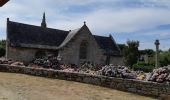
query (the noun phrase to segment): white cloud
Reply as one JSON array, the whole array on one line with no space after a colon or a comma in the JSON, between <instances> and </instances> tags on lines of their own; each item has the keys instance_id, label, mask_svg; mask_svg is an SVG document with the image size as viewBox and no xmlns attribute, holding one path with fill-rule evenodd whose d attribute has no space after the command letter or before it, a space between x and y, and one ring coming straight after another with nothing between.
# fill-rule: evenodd
<instances>
[{"instance_id":1,"label":"white cloud","mask_svg":"<svg viewBox=\"0 0 170 100\"><path fill-rule=\"evenodd\" d=\"M161 6L170 7L170 1L168 0L141 0L141 1L146 3L150 2L150 4L157 5Z\"/></svg>"},{"instance_id":2,"label":"white cloud","mask_svg":"<svg viewBox=\"0 0 170 100\"><path fill-rule=\"evenodd\" d=\"M170 19L169 21L170 15L169 10L150 9L151 8L144 9L141 8L137 9L129 9L117 11L113 11L109 9L104 9L92 12L87 14L81 15L74 17L69 18L70 22L69 24L75 26L77 23L78 25L81 23L85 20L88 24L91 29L95 32L100 33L100 34L106 32L119 32L117 33L126 32L134 32L147 29L154 28L160 25L166 24L170 23ZM62 21L59 23L55 22L58 24L62 23L64 21ZM65 26L63 23L62 26ZM73 24L70 23L75 23Z\"/></svg>"},{"instance_id":3,"label":"white cloud","mask_svg":"<svg viewBox=\"0 0 170 100\"><path fill-rule=\"evenodd\" d=\"M111 33L123 33L121 32L132 33L145 34L146 35L155 37L156 35L161 37L165 37L169 34L169 30L162 31L156 29L152 31L141 33L144 29L145 30L153 29L160 25L169 24L170 22L170 0L114 0L60 0L23 0L19 1L15 0L11 0L4 6L0 10L0 29L1 31L0 38L5 38L6 22L6 18L9 17L11 21L16 21L31 24L40 25L43 11L46 11L48 26L54 28L68 30L78 28L83 25L83 21L87 21L87 24L91 30L93 34L107 35ZM89 5L95 5L90 7L92 7L96 9L91 9L87 12L78 12L74 11L70 12L70 8L78 6L87 7L88 9ZM142 46L146 47L147 45ZM127 4L130 3L130 5Z\"/></svg>"}]
</instances>

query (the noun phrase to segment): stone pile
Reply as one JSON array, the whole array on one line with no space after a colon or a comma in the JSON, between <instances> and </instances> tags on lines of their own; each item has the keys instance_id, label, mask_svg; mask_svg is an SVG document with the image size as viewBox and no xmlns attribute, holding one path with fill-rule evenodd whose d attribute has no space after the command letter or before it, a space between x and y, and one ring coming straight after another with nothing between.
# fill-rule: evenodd
<instances>
[{"instance_id":1,"label":"stone pile","mask_svg":"<svg viewBox=\"0 0 170 100\"><path fill-rule=\"evenodd\" d=\"M170 65L168 66L167 66L155 69L153 71L150 75L150 78L149 76L148 81L158 82L161 83L166 82L170 82Z\"/></svg>"},{"instance_id":2,"label":"stone pile","mask_svg":"<svg viewBox=\"0 0 170 100\"><path fill-rule=\"evenodd\" d=\"M101 70L97 71L97 73L98 75L102 75L110 77L124 78L131 79L136 79L137 77L137 73L133 71L132 71L126 67L124 66L119 66L108 65L104 66Z\"/></svg>"}]
</instances>

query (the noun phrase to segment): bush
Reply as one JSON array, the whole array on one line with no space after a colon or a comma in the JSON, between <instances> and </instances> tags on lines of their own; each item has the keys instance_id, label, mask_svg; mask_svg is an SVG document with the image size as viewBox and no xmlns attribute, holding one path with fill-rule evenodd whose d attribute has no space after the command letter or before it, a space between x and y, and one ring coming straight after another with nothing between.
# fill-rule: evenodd
<instances>
[{"instance_id":1,"label":"bush","mask_svg":"<svg viewBox=\"0 0 170 100\"><path fill-rule=\"evenodd\" d=\"M0 40L0 57L5 56L6 50L6 40Z\"/></svg>"},{"instance_id":2,"label":"bush","mask_svg":"<svg viewBox=\"0 0 170 100\"><path fill-rule=\"evenodd\" d=\"M139 41L135 41L131 40L133 41L128 40L127 43L127 49L126 47L123 51L123 53L125 60L125 62L126 66L130 66L130 68L133 64L137 63L138 58L139 54L138 48L139 46Z\"/></svg>"},{"instance_id":3,"label":"bush","mask_svg":"<svg viewBox=\"0 0 170 100\"><path fill-rule=\"evenodd\" d=\"M170 52L168 51L164 51L160 53L160 66L166 66L170 64Z\"/></svg>"},{"instance_id":4,"label":"bush","mask_svg":"<svg viewBox=\"0 0 170 100\"><path fill-rule=\"evenodd\" d=\"M5 48L0 47L0 57L5 56L6 51Z\"/></svg>"},{"instance_id":5,"label":"bush","mask_svg":"<svg viewBox=\"0 0 170 100\"><path fill-rule=\"evenodd\" d=\"M140 71L149 72L153 72L151 71L155 68L154 65L150 64L145 64L147 63L141 61L137 63L132 66L132 68L136 71Z\"/></svg>"}]
</instances>

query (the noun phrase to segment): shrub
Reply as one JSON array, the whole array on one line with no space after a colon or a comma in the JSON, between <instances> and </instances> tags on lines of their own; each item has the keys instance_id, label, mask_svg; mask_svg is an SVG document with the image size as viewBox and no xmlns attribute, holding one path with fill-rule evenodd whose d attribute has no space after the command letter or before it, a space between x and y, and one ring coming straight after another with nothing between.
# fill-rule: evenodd
<instances>
[{"instance_id":1,"label":"shrub","mask_svg":"<svg viewBox=\"0 0 170 100\"><path fill-rule=\"evenodd\" d=\"M6 50L6 40L0 40L0 57L5 56Z\"/></svg>"},{"instance_id":2,"label":"shrub","mask_svg":"<svg viewBox=\"0 0 170 100\"><path fill-rule=\"evenodd\" d=\"M0 57L5 56L6 51L5 48L0 47Z\"/></svg>"},{"instance_id":3,"label":"shrub","mask_svg":"<svg viewBox=\"0 0 170 100\"><path fill-rule=\"evenodd\" d=\"M147 63L141 61L137 63L132 66L132 68L136 71L141 71L148 72L152 72L153 68L154 70L154 65L150 64L145 64Z\"/></svg>"}]
</instances>

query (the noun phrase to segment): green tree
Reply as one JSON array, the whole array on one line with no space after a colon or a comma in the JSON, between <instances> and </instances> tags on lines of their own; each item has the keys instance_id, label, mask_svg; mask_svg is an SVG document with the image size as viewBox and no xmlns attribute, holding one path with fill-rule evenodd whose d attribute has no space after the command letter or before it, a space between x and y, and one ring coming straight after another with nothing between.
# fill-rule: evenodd
<instances>
[{"instance_id":1,"label":"green tree","mask_svg":"<svg viewBox=\"0 0 170 100\"><path fill-rule=\"evenodd\" d=\"M125 48L123 53L125 58L125 64L130 67L132 67L132 65L137 63L139 55L138 46L139 48L139 41L135 41L133 39L132 41L128 40L127 43L127 48Z\"/></svg>"},{"instance_id":2,"label":"green tree","mask_svg":"<svg viewBox=\"0 0 170 100\"><path fill-rule=\"evenodd\" d=\"M145 49L143 50L139 50L139 55L143 55L148 54L146 55L153 56L155 54L154 50L150 49Z\"/></svg>"},{"instance_id":3,"label":"green tree","mask_svg":"<svg viewBox=\"0 0 170 100\"><path fill-rule=\"evenodd\" d=\"M0 46L5 49L6 47L6 40L0 40Z\"/></svg>"},{"instance_id":4,"label":"green tree","mask_svg":"<svg viewBox=\"0 0 170 100\"><path fill-rule=\"evenodd\" d=\"M0 57L5 56L6 50L6 40L0 40Z\"/></svg>"},{"instance_id":5,"label":"green tree","mask_svg":"<svg viewBox=\"0 0 170 100\"><path fill-rule=\"evenodd\" d=\"M123 44L118 44L119 49L120 47L121 52L123 52L127 47L127 45Z\"/></svg>"},{"instance_id":6,"label":"green tree","mask_svg":"<svg viewBox=\"0 0 170 100\"><path fill-rule=\"evenodd\" d=\"M160 66L165 66L170 65L170 51L162 51L160 54L160 58L159 56L160 60Z\"/></svg>"}]
</instances>

